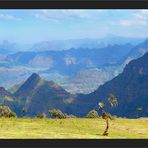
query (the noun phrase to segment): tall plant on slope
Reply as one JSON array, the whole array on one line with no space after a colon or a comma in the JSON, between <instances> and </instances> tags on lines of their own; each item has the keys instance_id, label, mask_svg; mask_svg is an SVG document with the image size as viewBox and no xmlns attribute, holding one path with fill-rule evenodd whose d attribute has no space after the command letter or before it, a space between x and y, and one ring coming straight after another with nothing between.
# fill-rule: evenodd
<instances>
[{"instance_id":1,"label":"tall plant on slope","mask_svg":"<svg viewBox=\"0 0 148 148\"><path fill-rule=\"evenodd\" d=\"M105 107L106 107L105 103L101 102L99 102L98 105L99 110L103 111L102 112L102 118L105 119L106 123L106 127L103 134L104 136L108 136L109 124L109 119L113 120L111 119L113 119L110 113L108 113L105 111ZM118 104L118 100L115 96L111 94L109 98L108 97L108 101L111 106L112 107L116 107Z\"/></svg>"}]
</instances>

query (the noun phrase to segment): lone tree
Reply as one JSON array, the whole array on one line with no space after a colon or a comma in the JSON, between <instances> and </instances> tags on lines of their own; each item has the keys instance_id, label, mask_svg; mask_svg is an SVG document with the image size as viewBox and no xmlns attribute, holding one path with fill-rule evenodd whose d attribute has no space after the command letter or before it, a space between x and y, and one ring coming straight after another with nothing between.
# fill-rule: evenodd
<instances>
[{"instance_id":1,"label":"lone tree","mask_svg":"<svg viewBox=\"0 0 148 148\"><path fill-rule=\"evenodd\" d=\"M105 106L106 107L105 103L101 102L99 102L98 105L99 110L103 111L102 112L102 118L105 119L106 123L106 127L104 133L103 134L104 136L108 136L109 124L109 119L111 119L112 121L113 118L109 112L108 114L105 110ZM111 94L109 98L108 97L108 101L111 106L112 107L116 107L118 104L118 100L115 96Z\"/></svg>"}]
</instances>

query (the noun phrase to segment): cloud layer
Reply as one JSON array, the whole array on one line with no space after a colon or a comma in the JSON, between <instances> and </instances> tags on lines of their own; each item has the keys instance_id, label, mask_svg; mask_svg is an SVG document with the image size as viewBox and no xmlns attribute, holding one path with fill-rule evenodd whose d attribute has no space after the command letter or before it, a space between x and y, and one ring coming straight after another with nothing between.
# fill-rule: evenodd
<instances>
[{"instance_id":1,"label":"cloud layer","mask_svg":"<svg viewBox=\"0 0 148 148\"><path fill-rule=\"evenodd\" d=\"M136 37L138 34L138 37L143 37L148 36L148 29L147 31L148 23L148 10L117 10L119 9L112 10L88 9L90 10L82 9L50 9L46 10L45 8L40 10L0 10L0 34L1 32L0 40L5 39L15 40L21 42L36 42L44 40L44 41L53 40L67 39L78 38L101 38L109 34L113 34L119 36L125 36Z\"/></svg>"},{"instance_id":2,"label":"cloud layer","mask_svg":"<svg viewBox=\"0 0 148 148\"><path fill-rule=\"evenodd\" d=\"M19 18L13 15L5 14L0 14L0 20L21 20L21 18Z\"/></svg>"}]
</instances>

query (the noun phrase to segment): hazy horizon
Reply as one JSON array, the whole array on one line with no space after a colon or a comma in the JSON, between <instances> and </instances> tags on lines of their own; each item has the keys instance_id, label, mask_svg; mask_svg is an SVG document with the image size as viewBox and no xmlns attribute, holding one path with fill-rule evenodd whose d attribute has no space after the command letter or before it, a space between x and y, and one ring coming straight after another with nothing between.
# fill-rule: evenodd
<instances>
[{"instance_id":1,"label":"hazy horizon","mask_svg":"<svg viewBox=\"0 0 148 148\"><path fill-rule=\"evenodd\" d=\"M32 44L43 41L61 40L76 39L81 39L85 38L96 39L105 37L109 35L137 38L144 38L148 37L148 32L146 29L148 26L148 10L100 10L95 9L91 10L70 9L66 10L65 9L57 10L56 9L50 10L43 10L45 9L37 10L39 9L33 10L17 10L0 10L0 31L1 35L0 37L0 41L7 40L11 42L15 42L19 44Z\"/></svg>"}]
</instances>

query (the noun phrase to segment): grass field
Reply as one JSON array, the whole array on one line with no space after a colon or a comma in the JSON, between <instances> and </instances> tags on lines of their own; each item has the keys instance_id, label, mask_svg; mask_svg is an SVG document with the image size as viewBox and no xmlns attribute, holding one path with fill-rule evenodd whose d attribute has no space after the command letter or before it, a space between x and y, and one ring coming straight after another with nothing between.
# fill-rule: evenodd
<instances>
[{"instance_id":1,"label":"grass field","mask_svg":"<svg viewBox=\"0 0 148 148\"><path fill-rule=\"evenodd\" d=\"M84 139L93 138L144 138L148 138L148 118L138 119L126 119L118 118L112 121L110 121L110 125L109 136L102 136L102 134L104 130L106 125L104 120L102 119L78 119L80 118L72 119L41 119L19 118L9 118L11 119L5 118L0 118L0 138L4 139L11 138L21 139L30 138L39 138L37 139L46 138L51 139L56 138L54 139L65 138L63 139L78 138Z\"/></svg>"}]
</instances>

